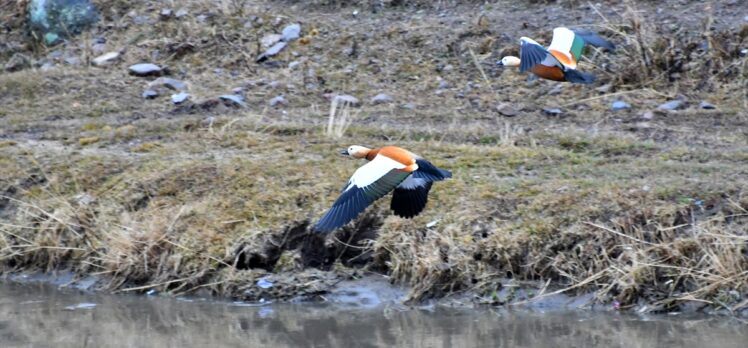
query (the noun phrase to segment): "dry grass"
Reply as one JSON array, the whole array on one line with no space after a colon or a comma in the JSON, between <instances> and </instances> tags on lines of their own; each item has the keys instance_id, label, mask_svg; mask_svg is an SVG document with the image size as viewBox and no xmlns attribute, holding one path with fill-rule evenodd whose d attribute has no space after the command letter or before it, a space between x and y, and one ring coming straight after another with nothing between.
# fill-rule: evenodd
<instances>
[{"instance_id":1,"label":"dry grass","mask_svg":"<svg viewBox=\"0 0 748 348\"><path fill-rule=\"evenodd\" d=\"M115 1L103 11L106 22L124 24L107 34L107 49L128 47L122 62L110 68L64 67L45 72L25 71L0 76L1 121L0 168L0 272L70 269L81 275L98 274L109 280L108 289L138 291L154 289L178 294L202 290L249 299L314 294L363 269L387 274L410 287L412 300L469 292L486 303L506 279L551 281L555 287L597 291L600 300L632 305L644 300L660 310L693 301L738 311L746 299L746 197L744 191L746 153L744 108L747 95L733 92L746 84L746 58L735 54L746 41L743 29L710 26L708 15L701 31L670 33L644 10L646 1L611 7L620 16L598 19L594 26L620 44L617 55L590 52L583 66L612 87L606 92L543 81L526 81L524 76L488 64L501 49L516 49L516 40L505 40L495 27L507 14L483 6L481 19L475 21L476 7L464 5L446 17L425 16L405 7L356 18L301 7L272 13L257 4L228 0L214 18L202 23L195 18L212 7L198 0L184 4L191 12L186 19L162 21L138 1ZM426 212L411 221L391 217L385 201L374 205L354 223L325 240L305 235L309 227L329 206L341 186L360 163L339 158L335 150L348 143L401 145L454 172L454 178L434 186ZM162 52L157 61L185 74L195 103L175 108L163 99L144 102L139 98L147 80L125 75L126 64L150 60L154 51ZM320 33L280 54L278 67L253 63L260 37L302 17L303 36L310 27ZM641 121L639 114L678 94L719 104L718 111L687 110L656 114L652 120ZM327 93L349 93L365 101L380 91L393 95L395 103L352 108L333 99L328 115L318 111ZM245 86L249 109L231 109L210 100L236 86ZM608 111L612 97L636 101L636 111L618 113ZM509 36L542 37L545 27L534 29L506 28ZM130 25L129 8L155 21L151 27ZM519 111L513 119L498 116L493 108L507 102ZM291 104L282 108L266 108L267 100L283 93ZM261 277L272 277L277 285L270 293L254 285ZM564 115L549 118L539 111L545 106L562 106ZM694 47L706 36L712 49ZM524 3L503 4L525 12ZM246 27L247 17L260 18ZM439 89L440 79L451 83Z\"/></svg>"}]
</instances>

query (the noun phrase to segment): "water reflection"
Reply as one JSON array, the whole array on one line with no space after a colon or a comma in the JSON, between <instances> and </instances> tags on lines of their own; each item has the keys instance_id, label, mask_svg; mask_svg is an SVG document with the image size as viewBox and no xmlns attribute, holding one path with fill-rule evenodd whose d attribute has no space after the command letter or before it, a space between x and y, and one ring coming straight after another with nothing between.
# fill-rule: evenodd
<instances>
[{"instance_id":1,"label":"water reflection","mask_svg":"<svg viewBox=\"0 0 748 348\"><path fill-rule=\"evenodd\" d=\"M0 284L0 347L263 347L380 347L397 346L420 347L647 347L745 347L748 340L748 326L735 319L720 317L705 318L662 316L643 318L612 313L570 312L480 311L461 310L411 311L348 309L317 305L240 306L222 303L150 297L93 295L69 291L60 291L45 284Z\"/></svg>"}]
</instances>

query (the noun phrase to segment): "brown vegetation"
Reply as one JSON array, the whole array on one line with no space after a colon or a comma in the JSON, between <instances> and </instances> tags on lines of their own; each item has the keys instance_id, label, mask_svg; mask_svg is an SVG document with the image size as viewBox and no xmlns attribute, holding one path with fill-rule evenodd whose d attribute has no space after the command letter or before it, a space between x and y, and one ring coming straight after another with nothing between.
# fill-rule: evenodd
<instances>
[{"instance_id":1,"label":"brown vegetation","mask_svg":"<svg viewBox=\"0 0 748 348\"><path fill-rule=\"evenodd\" d=\"M672 309L683 303L701 303L730 310L745 309L748 279L748 228L746 105L748 31L727 3L677 5L630 1L580 9L580 20L566 3L499 2L486 5L441 3L435 7L388 7L351 16L351 7L317 8L292 2L245 3L188 1L189 17L164 20L145 1L100 1L103 17L100 27L62 48L10 45L40 58L57 49L92 59L91 42L95 36L106 36L106 50L123 50L124 59L111 67L63 66L46 71L30 70L0 75L0 195L0 268L2 272L70 269L81 275L103 275L112 291L157 289L179 294L201 290L248 299L319 294L339 280L368 271L383 273L410 287L413 300L459 293L474 294L477 302L496 303L494 294L506 280L551 281L555 287L597 291L598 300L655 304L649 309ZM358 163L338 157L335 150L351 143L370 144L398 143L453 171L455 177L434 191L425 213L410 221L390 216L384 203L376 204L351 225L325 239L307 233L309 225L319 218ZM527 35L548 43L550 22L597 29L620 46L615 55L591 50L579 68L596 73L600 81L592 88L534 80L494 67L495 59L516 49L516 37ZM126 75L127 64L154 60L189 82L194 102L174 108L165 97L148 102L139 97L148 80ZM305 42L295 42L272 63L255 64L261 37L300 20ZM211 100L237 86L244 86L250 108L236 109ZM330 108L326 93L350 93L362 99L362 108ZM673 111L655 110L658 104L677 97L685 99L685 109ZM366 102L379 91L391 94L396 103L375 105ZM515 118L500 116L494 108L503 102L519 110ZM612 112L608 106L615 99L629 100L634 109ZM278 94L288 98L288 107L269 107L267 101ZM0 34L3 43L24 42L17 32ZM134 25L130 10L151 20L153 25ZM562 107L561 116L544 116L543 107ZM255 285L263 276L277 285L268 290ZM716 110L698 109L700 99L718 105ZM551 15L532 17L538 7L552 8ZM657 15L654 6L662 6L673 15ZM528 19L523 24L508 20L520 16ZM328 132L331 118L339 123Z\"/></svg>"}]
</instances>

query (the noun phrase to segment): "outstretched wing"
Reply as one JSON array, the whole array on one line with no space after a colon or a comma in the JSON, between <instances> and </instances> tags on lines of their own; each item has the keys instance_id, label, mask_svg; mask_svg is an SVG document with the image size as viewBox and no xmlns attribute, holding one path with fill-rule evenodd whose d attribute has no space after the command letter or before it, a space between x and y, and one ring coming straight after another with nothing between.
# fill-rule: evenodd
<instances>
[{"instance_id":1,"label":"outstretched wing","mask_svg":"<svg viewBox=\"0 0 748 348\"><path fill-rule=\"evenodd\" d=\"M530 69L534 66L544 61L551 56L548 51L536 42L530 39L526 38L522 38L520 41L520 72L524 72Z\"/></svg>"},{"instance_id":2,"label":"outstretched wing","mask_svg":"<svg viewBox=\"0 0 748 348\"><path fill-rule=\"evenodd\" d=\"M427 202L429 192L432 185L432 181L428 181L424 179L420 179L410 176L394 189L390 207L396 215L405 218L411 218L419 214L424 208Z\"/></svg>"},{"instance_id":3,"label":"outstretched wing","mask_svg":"<svg viewBox=\"0 0 748 348\"><path fill-rule=\"evenodd\" d=\"M603 48L610 50L614 50L615 46L610 42L602 38L592 31L580 29L571 29L563 27L558 27L553 30L553 39L548 49L552 54L556 52L564 54L568 59L573 59L573 63L565 65L575 65L580 58L585 44ZM563 58L558 59L563 61Z\"/></svg>"},{"instance_id":4,"label":"outstretched wing","mask_svg":"<svg viewBox=\"0 0 748 348\"><path fill-rule=\"evenodd\" d=\"M370 162L359 168L350 179L348 185L334 203L332 207L313 228L318 232L330 232L348 223L375 201L391 191L411 174L405 170L405 165L382 155L378 155Z\"/></svg>"},{"instance_id":5,"label":"outstretched wing","mask_svg":"<svg viewBox=\"0 0 748 348\"><path fill-rule=\"evenodd\" d=\"M394 190L391 204L391 208L396 215L406 218L411 218L419 214L424 208L428 199L428 194L432 185L433 181L440 181L451 177L452 173L446 170L440 169L425 159L417 158L416 162L418 169L412 172L411 176L398 185Z\"/></svg>"}]
</instances>

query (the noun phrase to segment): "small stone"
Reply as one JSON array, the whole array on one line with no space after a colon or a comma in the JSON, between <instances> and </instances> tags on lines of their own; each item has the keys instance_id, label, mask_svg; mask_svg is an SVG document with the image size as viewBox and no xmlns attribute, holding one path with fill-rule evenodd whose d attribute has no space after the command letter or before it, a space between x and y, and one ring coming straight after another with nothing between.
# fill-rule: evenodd
<instances>
[{"instance_id":1,"label":"small stone","mask_svg":"<svg viewBox=\"0 0 748 348\"><path fill-rule=\"evenodd\" d=\"M273 98L269 101L269 104L271 107L286 106L288 105L288 101L284 98L285 97L281 95Z\"/></svg>"},{"instance_id":2,"label":"small stone","mask_svg":"<svg viewBox=\"0 0 748 348\"><path fill-rule=\"evenodd\" d=\"M256 283L257 286L263 289L267 289L272 287L273 285L274 284L270 281L264 278L260 278Z\"/></svg>"},{"instance_id":3,"label":"small stone","mask_svg":"<svg viewBox=\"0 0 748 348\"><path fill-rule=\"evenodd\" d=\"M747 56L748 54L748 49L741 49L740 54L742 56Z\"/></svg>"},{"instance_id":4,"label":"small stone","mask_svg":"<svg viewBox=\"0 0 748 348\"><path fill-rule=\"evenodd\" d=\"M105 49L106 51L106 44L97 43L99 44L95 44L91 45L91 51L94 53L99 54L104 52Z\"/></svg>"},{"instance_id":5,"label":"small stone","mask_svg":"<svg viewBox=\"0 0 748 348\"><path fill-rule=\"evenodd\" d=\"M340 104L347 104L354 107L360 106L360 102L359 99L353 96L349 95L337 95L333 98Z\"/></svg>"},{"instance_id":6,"label":"small stone","mask_svg":"<svg viewBox=\"0 0 748 348\"><path fill-rule=\"evenodd\" d=\"M412 103L405 103L400 105L400 108L408 110L414 110L416 109L416 105Z\"/></svg>"},{"instance_id":7,"label":"small stone","mask_svg":"<svg viewBox=\"0 0 748 348\"><path fill-rule=\"evenodd\" d=\"M709 110L716 109L716 106L706 101L701 101L699 105L700 108L703 109L707 109Z\"/></svg>"},{"instance_id":8,"label":"small stone","mask_svg":"<svg viewBox=\"0 0 748 348\"><path fill-rule=\"evenodd\" d=\"M133 23L137 25L144 25L148 24L150 20L147 16L140 15L138 16L133 17Z\"/></svg>"},{"instance_id":9,"label":"small stone","mask_svg":"<svg viewBox=\"0 0 748 348\"><path fill-rule=\"evenodd\" d=\"M116 61L120 56L120 52L110 52L105 54L104 54L97 57L92 60L93 64L97 66L104 66L109 65Z\"/></svg>"},{"instance_id":10,"label":"small stone","mask_svg":"<svg viewBox=\"0 0 748 348\"><path fill-rule=\"evenodd\" d=\"M78 65L81 63L81 59L79 57L75 56L69 56L64 58L64 62L69 65L74 66Z\"/></svg>"},{"instance_id":11,"label":"small stone","mask_svg":"<svg viewBox=\"0 0 748 348\"><path fill-rule=\"evenodd\" d=\"M551 95L558 95L562 93L563 91L563 85L561 84L555 84L555 86L546 94Z\"/></svg>"},{"instance_id":12,"label":"small stone","mask_svg":"<svg viewBox=\"0 0 748 348\"><path fill-rule=\"evenodd\" d=\"M509 117L513 117L519 114L519 111L509 103L504 103L497 105L496 110L498 113L504 116Z\"/></svg>"},{"instance_id":13,"label":"small stone","mask_svg":"<svg viewBox=\"0 0 748 348\"><path fill-rule=\"evenodd\" d=\"M232 93L238 95L243 95L245 91L245 88L243 87L236 87L232 89Z\"/></svg>"},{"instance_id":14,"label":"small stone","mask_svg":"<svg viewBox=\"0 0 748 348\"><path fill-rule=\"evenodd\" d=\"M95 198L92 196L86 193L82 193L77 195L73 198L78 202L79 205L87 206L94 202Z\"/></svg>"},{"instance_id":15,"label":"small stone","mask_svg":"<svg viewBox=\"0 0 748 348\"><path fill-rule=\"evenodd\" d=\"M52 69L55 67L54 63L50 62L44 62L40 67L41 70L43 71L47 71Z\"/></svg>"},{"instance_id":16,"label":"small stone","mask_svg":"<svg viewBox=\"0 0 748 348\"><path fill-rule=\"evenodd\" d=\"M142 63L133 65L128 68L130 74L138 76L146 76L159 75L163 73L163 69L157 65L149 63Z\"/></svg>"},{"instance_id":17,"label":"small stone","mask_svg":"<svg viewBox=\"0 0 748 348\"><path fill-rule=\"evenodd\" d=\"M642 113L641 119L646 120L652 120L654 116L654 113L652 111L648 111L643 114Z\"/></svg>"},{"instance_id":18,"label":"small stone","mask_svg":"<svg viewBox=\"0 0 748 348\"><path fill-rule=\"evenodd\" d=\"M19 53L15 53L5 65L5 71L9 72L13 72L23 70L31 67L31 59L27 56L23 54Z\"/></svg>"},{"instance_id":19,"label":"small stone","mask_svg":"<svg viewBox=\"0 0 748 348\"><path fill-rule=\"evenodd\" d=\"M208 18L208 16L204 14L202 14L195 17L195 18L197 22L202 23L206 22Z\"/></svg>"},{"instance_id":20,"label":"small stone","mask_svg":"<svg viewBox=\"0 0 748 348\"><path fill-rule=\"evenodd\" d=\"M624 101L619 100L613 102L611 107L613 111L618 111L628 109L632 108L630 107L632 106L628 103Z\"/></svg>"},{"instance_id":21,"label":"small stone","mask_svg":"<svg viewBox=\"0 0 748 348\"><path fill-rule=\"evenodd\" d=\"M268 49L263 53L256 59L256 62L262 62L266 60L270 57L277 55L279 53L286 47L287 43L282 41L277 43Z\"/></svg>"},{"instance_id":22,"label":"small stone","mask_svg":"<svg viewBox=\"0 0 748 348\"><path fill-rule=\"evenodd\" d=\"M235 94L231 94L229 95L223 95L219 96L219 99L225 102L226 102L232 106L242 107L246 107L247 106L245 102L244 101L244 97L240 95Z\"/></svg>"},{"instance_id":23,"label":"small stone","mask_svg":"<svg viewBox=\"0 0 748 348\"><path fill-rule=\"evenodd\" d=\"M300 32L301 28L299 24L295 23L287 26L283 29L282 33L283 41L288 42L294 41L300 37Z\"/></svg>"},{"instance_id":24,"label":"small stone","mask_svg":"<svg viewBox=\"0 0 748 348\"><path fill-rule=\"evenodd\" d=\"M300 63L298 61L294 61L290 63L289 63L288 67L290 70L294 70L299 67Z\"/></svg>"},{"instance_id":25,"label":"small stone","mask_svg":"<svg viewBox=\"0 0 748 348\"><path fill-rule=\"evenodd\" d=\"M542 110L544 114L551 116L557 116L562 114L564 112L559 108L543 108Z\"/></svg>"},{"instance_id":26,"label":"small stone","mask_svg":"<svg viewBox=\"0 0 748 348\"><path fill-rule=\"evenodd\" d=\"M188 90L187 84L182 81L171 78L165 77L159 77L159 78L149 83L148 82L148 87L152 88L161 86L177 91L184 91Z\"/></svg>"},{"instance_id":27,"label":"small stone","mask_svg":"<svg viewBox=\"0 0 748 348\"><path fill-rule=\"evenodd\" d=\"M142 93L142 97L146 99L153 99L159 96L159 93L156 91L151 89L147 89Z\"/></svg>"},{"instance_id":28,"label":"small stone","mask_svg":"<svg viewBox=\"0 0 748 348\"><path fill-rule=\"evenodd\" d=\"M678 99L675 99L662 104L657 107L657 109L662 110L671 111L679 109L683 105L683 101Z\"/></svg>"},{"instance_id":29,"label":"small stone","mask_svg":"<svg viewBox=\"0 0 748 348\"><path fill-rule=\"evenodd\" d=\"M268 34L264 36L263 36L261 40L260 41L261 45L265 48L268 48L274 45L283 39L283 36L279 34Z\"/></svg>"},{"instance_id":30,"label":"small stone","mask_svg":"<svg viewBox=\"0 0 748 348\"><path fill-rule=\"evenodd\" d=\"M179 92L181 93L171 95L171 99L174 104L180 104L184 102L189 98L189 94L188 94L184 92Z\"/></svg>"},{"instance_id":31,"label":"small stone","mask_svg":"<svg viewBox=\"0 0 748 348\"><path fill-rule=\"evenodd\" d=\"M162 19L167 19L171 17L173 13L173 11L172 10L168 8L165 8L161 10L159 14Z\"/></svg>"},{"instance_id":32,"label":"small stone","mask_svg":"<svg viewBox=\"0 0 748 348\"><path fill-rule=\"evenodd\" d=\"M454 70L454 66L450 64L448 64L443 67L442 71L447 72L453 71Z\"/></svg>"},{"instance_id":33,"label":"small stone","mask_svg":"<svg viewBox=\"0 0 748 348\"><path fill-rule=\"evenodd\" d=\"M610 84L606 84L599 87L595 88L595 90L601 93L605 94L610 92L612 88L612 85Z\"/></svg>"},{"instance_id":34,"label":"small stone","mask_svg":"<svg viewBox=\"0 0 748 348\"><path fill-rule=\"evenodd\" d=\"M384 93L380 93L375 96L371 99L371 103L375 105L389 103L393 102L394 100L392 97Z\"/></svg>"},{"instance_id":35,"label":"small stone","mask_svg":"<svg viewBox=\"0 0 748 348\"><path fill-rule=\"evenodd\" d=\"M186 9L182 8L175 13L175 17L177 18L181 18L186 16L188 15L188 11Z\"/></svg>"},{"instance_id":36,"label":"small stone","mask_svg":"<svg viewBox=\"0 0 748 348\"><path fill-rule=\"evenodd\" d=\"M452 87L452 85L449 81L442 79L440 79L439 82L438 89L447 89Z\"/></svg>"}]
</instances>

